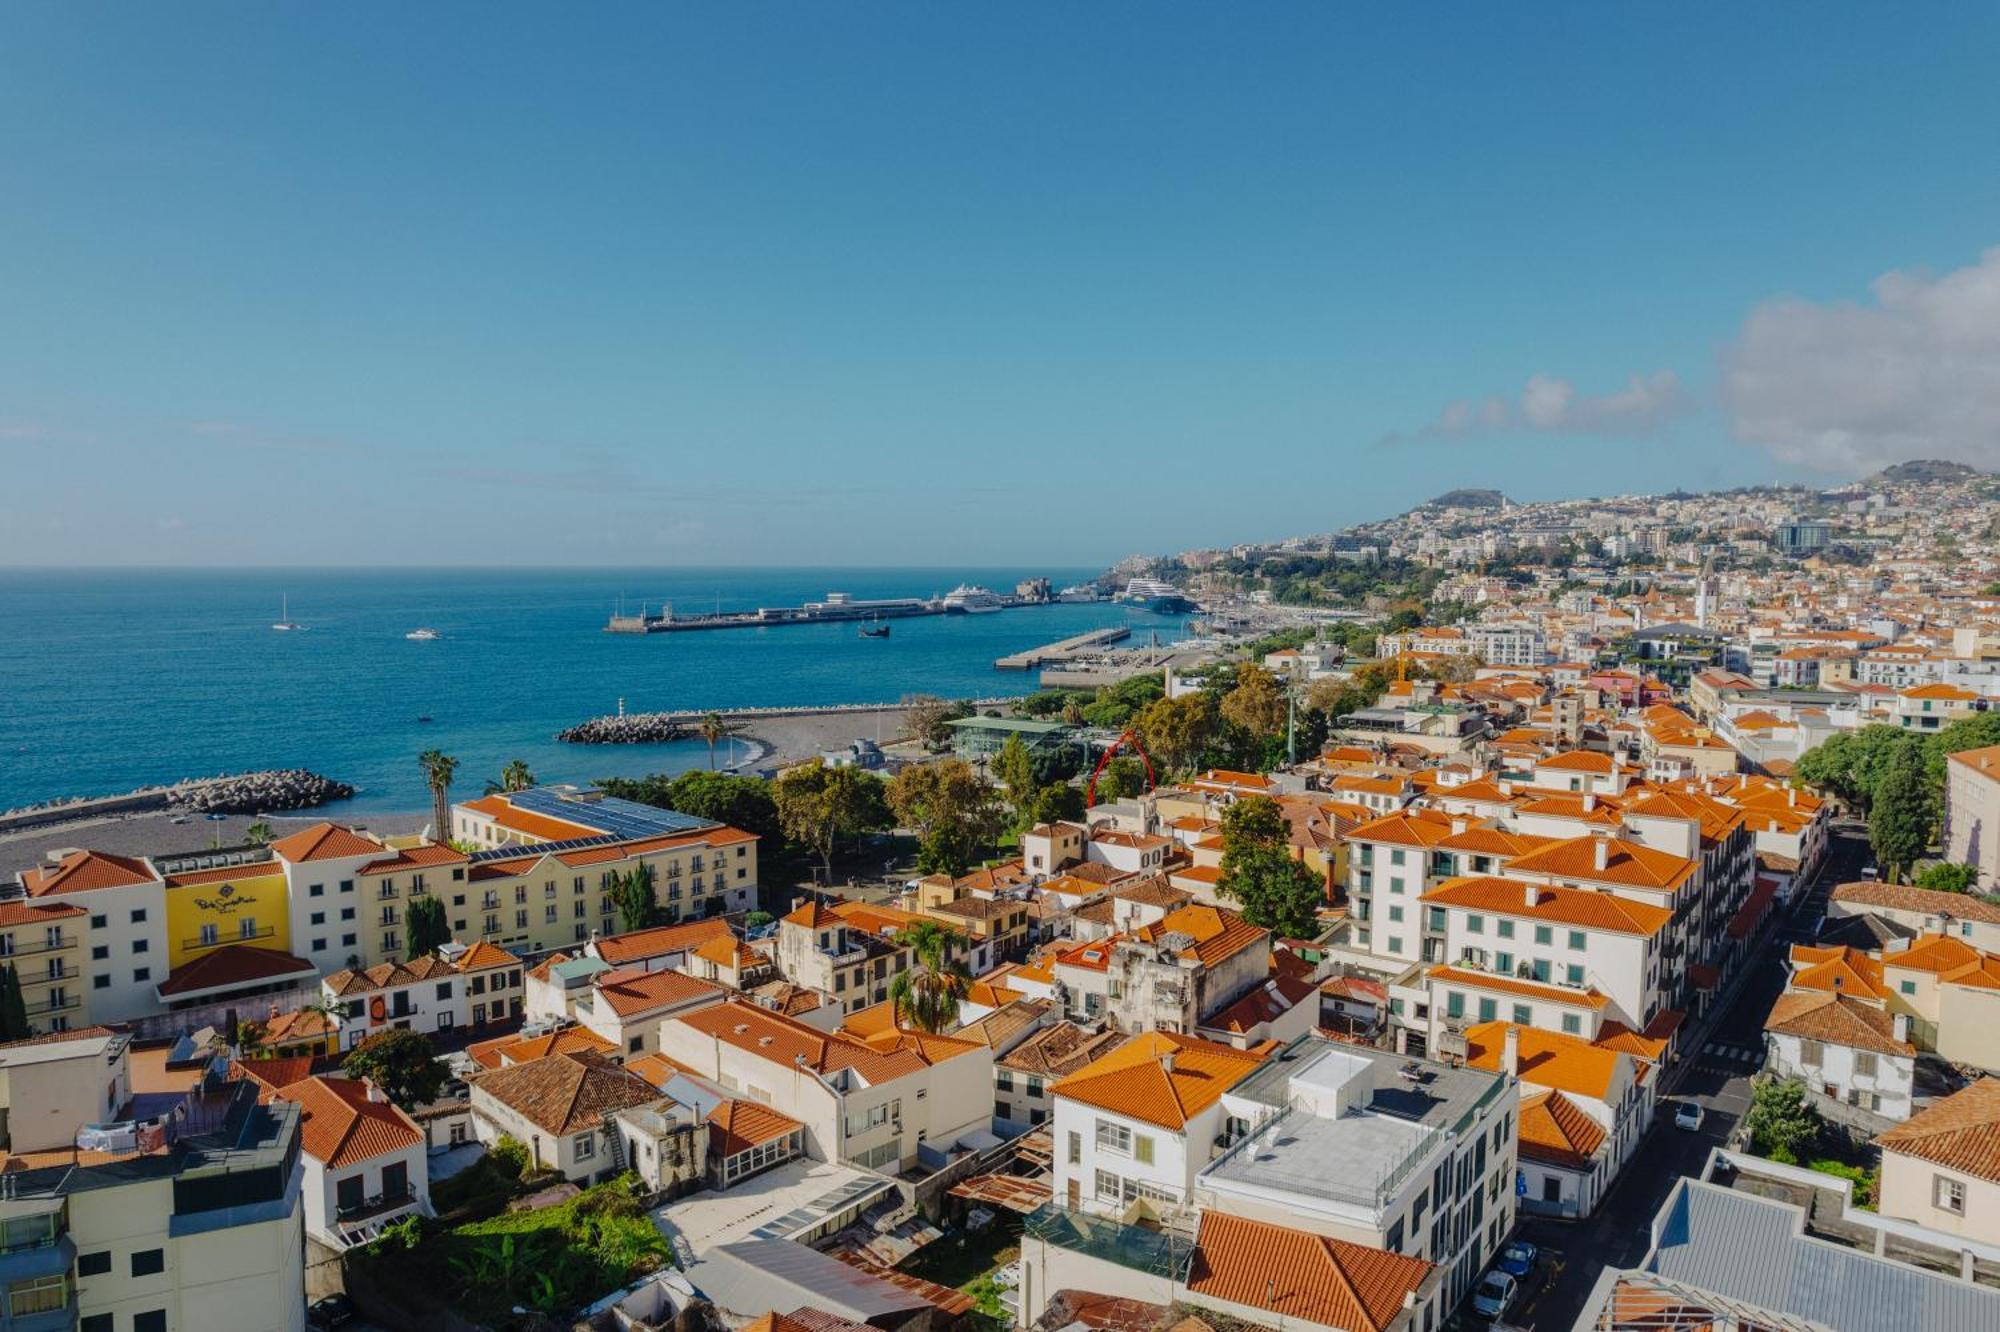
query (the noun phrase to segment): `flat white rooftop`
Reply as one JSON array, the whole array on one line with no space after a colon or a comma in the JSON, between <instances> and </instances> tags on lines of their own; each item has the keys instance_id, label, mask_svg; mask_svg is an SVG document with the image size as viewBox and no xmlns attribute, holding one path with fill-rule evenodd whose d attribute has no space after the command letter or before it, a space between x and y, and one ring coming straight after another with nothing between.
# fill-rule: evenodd
<instances>
[{"instance_id":1,"label":"flat white rooftop","mask_svg":"<svg viewBox=\"0 0 2000 1332\"><path fill-rule=\"evenodd\" d=\"M721 1191L707 1190L653 1209L654 1222L671 1238L680 1238L696 1256L717 1245L755 1239L790 1239L809 1232L846 1213L857 1213L896 1188L890 1180L867 1171L802 1159L788 1162Z\"/></svg>"}]
</instances>

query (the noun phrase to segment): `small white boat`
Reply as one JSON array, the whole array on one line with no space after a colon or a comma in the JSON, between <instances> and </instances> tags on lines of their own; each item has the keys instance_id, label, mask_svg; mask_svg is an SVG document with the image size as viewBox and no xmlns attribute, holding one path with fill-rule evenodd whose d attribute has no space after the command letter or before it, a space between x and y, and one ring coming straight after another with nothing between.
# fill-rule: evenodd
<instances>
[{"instance_id":1,"label":"small white boat","mask_svg":"<svg viewBox=\"0 0 2000 1332\"><path fill-rule=\"evenodd\" d=\"M290 620L288 609L288 595L281 595L281 619L271 625L272 629L278 631L300 631L306 629L304 625Z\"/></svg>"},{"instance_id":2,"label":"small white boat","mask_svg":"<svg viewBox=\"0 0 2000 1332\"><path fill-rule=\"evenodd\" d=\"M427 627L419 627L405 634L405 639L412 641L434 641L440 639L441 635L437 630Z\"/></svg>"}]
</instances>

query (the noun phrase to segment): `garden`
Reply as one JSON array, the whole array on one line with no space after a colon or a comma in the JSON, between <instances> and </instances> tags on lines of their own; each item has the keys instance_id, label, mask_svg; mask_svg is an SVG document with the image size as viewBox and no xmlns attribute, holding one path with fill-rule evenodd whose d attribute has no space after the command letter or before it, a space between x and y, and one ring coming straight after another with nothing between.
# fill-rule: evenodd
<instances>
[{"instance_id":1,"label":"garden","mask_svg":"<svg viewBox=\"0 0 2000 1332\"><path fill-rule=\"evenodd\" d=\"M670 1247L640 1203L637 1177L628 1174L585 1190L558 1205L510 1212L452 1226L412 1216L388 1228L380 1239L348 1256L349 1293L375 1292L414 1313L444 1308L499 1332L569 1325L562 1317L673 1261Z\"/></svg>"}]
</instances>

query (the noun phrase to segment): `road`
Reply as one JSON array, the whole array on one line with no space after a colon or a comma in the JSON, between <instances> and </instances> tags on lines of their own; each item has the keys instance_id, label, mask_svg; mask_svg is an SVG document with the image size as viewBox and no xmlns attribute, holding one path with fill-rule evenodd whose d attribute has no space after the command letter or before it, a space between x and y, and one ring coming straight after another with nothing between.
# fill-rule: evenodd
<instances>
[{"instance_id":1,"label":"road","mask_svg":"<svg viewBox=\"0 0 2000 1332\"><path fill-rule=\"evenodd\" d=\"M1737 992L1700 1039L1699 1049L1666 1075L1661 1087L1663 1108L1655 1124L1592 1217L1579 1223L1525 1217L1516 1232L1551 1254L1546 1285L1507 1317L1509 1323L1540 1332L1570 1332L1604 1268L1637 1264L1649 1247L1650 1223L1680 1177L1699 1174L1711 1149L1725 1143L1750 1104L1750 1078L1763 1062L1762 1022L1785 980L1784 958L1792 942L1813 938L1832 885L1857 879L1870 854L1859 825L1837 825L1821 870L1806 892L1767 934ZM1673 1128L1665 1096L1697 1100L1705 1109L1704 1127L1696 1133Z\"/></svg>"}]
</instances>

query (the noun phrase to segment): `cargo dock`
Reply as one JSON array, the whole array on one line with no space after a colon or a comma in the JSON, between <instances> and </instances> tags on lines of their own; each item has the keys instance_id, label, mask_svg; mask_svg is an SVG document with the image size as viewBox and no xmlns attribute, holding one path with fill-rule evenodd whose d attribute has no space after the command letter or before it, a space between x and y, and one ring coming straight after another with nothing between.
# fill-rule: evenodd
<instances>
[{"instance_id":1,"label":"cargo dock","mask_svg":"<svg viewBox=\"0 0 2000 1332\"><path fill-rule=\"evenodd\" d=\"M1064 662L1074 657L1089 654L1130 637L1131 627L1122 625L1102 628L1075 635L1046 645L995 659L994 668L998 670L1033 670L1050 664Z\"/></svg>"}]
</instances>

